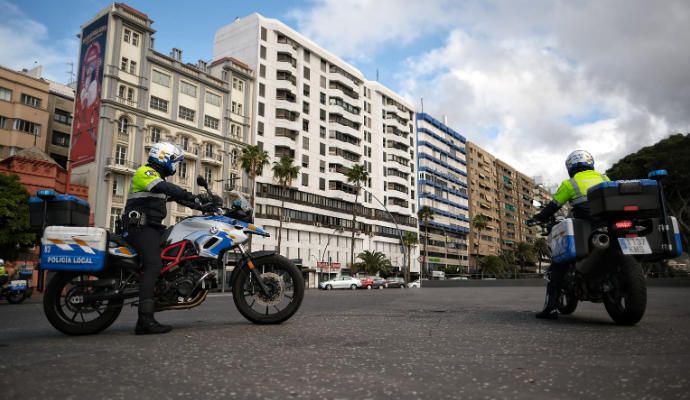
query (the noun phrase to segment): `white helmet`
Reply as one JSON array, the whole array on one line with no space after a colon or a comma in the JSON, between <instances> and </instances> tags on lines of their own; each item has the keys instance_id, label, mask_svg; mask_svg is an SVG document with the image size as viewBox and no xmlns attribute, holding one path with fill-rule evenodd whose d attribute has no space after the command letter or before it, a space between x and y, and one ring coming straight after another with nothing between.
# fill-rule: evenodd
<instances>
[{"instance_id":1,"label":"white helmet","mask_svg":"<svg viewBox=\"0 0 690 400\"><path fill-rule=\"evenodd\" d=\"M575 150L569 154L566 160L565 164L569 174L572 177L578 172L586 170L590 170L594 169L594 159L592 155L588 152L584 150Z\"/></svg>"},{"instance_id":2,"label":"white helmet","mask_svg":"<svg viewBox=\"0 0 690 400\"><path fill-rule=\"evenodd\" d=\"M0 266L3 266L5 264L4 259L0 258Z\"/></svg>"},{"instance_id":3,"label":"white helmet","mask_svg":"<svg viewBox=\"0 0 690 400\"><path fill-rule=\"evenodd\" d=\"M167 142L160 142L154 144L151 148L149 153L148 162L162 166L169 175L174 175L176 171L176 164L184 159L184 151L175 144Z\"/></svg>"}]
</instances>

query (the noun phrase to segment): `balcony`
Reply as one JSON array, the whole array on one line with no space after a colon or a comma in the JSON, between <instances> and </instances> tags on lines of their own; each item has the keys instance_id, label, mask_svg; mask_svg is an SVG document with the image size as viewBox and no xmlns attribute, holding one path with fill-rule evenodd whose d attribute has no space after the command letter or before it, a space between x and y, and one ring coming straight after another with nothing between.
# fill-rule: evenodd
<instances>
[{"instance_id":1,"label":"balcony","mask_svg":"<svg viewBox=\"0 0 690 400\"><path fill-rule=\"evenodd\" d=\"M217 165L222 165L223 161L223 159L222 154L218 153L216 153L202 152L201 157L201 162L206 163Z\"/></svg>"},{"instance_id":2,"label":"balcony","mask_svg":"<svg viewBox=\"0 0 690 400\"><path fill-rule=\"evenodd\" d=\"M276 127L275 130L275 137L285 137L291 139L292 141L296 141L299 135L299 131L294 129L290 129L282 127Z\"/></svg>"},{"instance_id":3,"label":"balcony","mask_svg":"<svg viewBox=\"0 0 690 400\"><path fill-rule=\"evenodd\" d=\"M124 204L125 202L125 198L124 194L116 195L118 194L113 194L112 197L112 202L118 204Z\"/></svg>"},{"instance_id":4,"label":"balcony","mask_svg":"<svg viewBox=\"0 0 690 400\"><path fill-rule=\"evenodd\" d=\"M286 68L294 73L296 70L297 65L297 61L290 52L277 52L277 62L281 64L279 64L280 68Z\"/></svg>"},{"instance_id":5,"label":"balcony","mask_svg":"<svg viewBox=\"0 0 690 400\"><path fill-rule=\"evenodd\" d=\"M335 89L340 91L344 94L355 100L359 99L359 94L348 86L338 80L332 80L329 84L329 88L331 89Z\"/></svg>"},{"instance_id":6,"label":"balcony","mask_svg":"<svg viewBox=\"0 0 690 400\"><path fill-rule=\"evenodd\" d=\"M115 99L118 103L126 105L130 107L135 108L137 107L136 101L132 99L128 99L123 97L120 97L116 96Z\"/></svg>"},{"instance_id":7,"label":"balcony","mask_svg":"<svg viewBox=\"0 0 690 400\"><path fill-rule=\"evenodd\" d=\"M339 147L329 147L329 156L337 156L341 157L345 159L356 163L360 161L361 154L355 153L344 149Z\"/></svg>"},{"instance_id":8,"label":"balcony","mask_svg":"<svg viewBox=\"0 0 690 400\"><path fill-rule=\"evenodd\" d=\"M250 192L250 188L235 184L228 183L226 182L223 186L223 191L227 192L231 192L235 191L240 192L244 194L248 194Z\"/></svg>"},{"instance_id":9,"label":"balcony","mask_svg":"<svg viewBox=\"0 0 690 400\"><path fill-rule=\"evenodd\" d=\"M329 190L338 191L340 191L349 194L355 194L356 190L355 186L344 183L340 181L329 180L329 187L328 185Z\"/></svg>"},{"instance_id":10,"label":"balcony","mask_svg":"<svg viewBox=\"0 0 690 400\"><path fill-rule=\"evenodd\" d=\"M351 169L343 166L339 164L329 164L329 171L330 173L334 173L346 175L350 172Z\"/></svg>"},{"instance_id":11,"label":"balcony","mask_svg":"<svg viewBox=\"0 0 690 400\"><path fill-rule=\"evenodd\" d=\"M130 136L128 132L122 132L118 130L115 131L117 131L116 135L117 141L125 143L129 143Z\"/></svg>"},{"instance_id":12,"label":"balcony","mask_svg":"<svg viewBox=\"0 0 690 400\"><path fill-rule=\"evenodd\" d=\"M184 153L185 158L192 159L197 159L198 157L198 147L195 145L189 144L185 145L181 142L174 143L183 150L184 150L185 154Z\"/></svg>"},{"instance_id":13,"label":"balcony","mask_svg":"<svg viewBox=\"0 0 690 400\"><path fill-rule=\"evenodd\" d=\"M396 125L397 126L392 125L388 125L386 128L386 133L394 136L401 137L407 140L409 133L407 130L402 130Z\"/></svg>"},{"instance_id":14,"label":"balcony","mask_svg":"<svg viewBox=\"0 0 690 400\"><path fill-rule=\"evenodd\" d=\"M137 163L131 162L124 158L114 157L116 158L110 157L112 158L107 158L106 165L105 169L111 171L126 174L133 175L136 170L139 166Z\"/></svg>"}]
</instances>

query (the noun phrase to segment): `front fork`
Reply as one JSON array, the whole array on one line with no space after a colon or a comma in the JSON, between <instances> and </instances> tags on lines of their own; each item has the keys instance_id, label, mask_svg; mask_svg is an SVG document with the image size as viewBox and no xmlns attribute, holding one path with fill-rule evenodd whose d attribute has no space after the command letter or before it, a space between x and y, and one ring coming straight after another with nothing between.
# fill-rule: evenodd
<instances>
[{"instance_id":1,"label":"front fork","mask_svg":"<svg viewBox=\"0 0 690 400\"><path fill-rule=\"evenodd\" d=\"M244 260L246 260L246 264L249 269L251 274L255 279L258 284L260 290L262 294L266 297L271 297L272 295L271 289L264 283L260 273L256 268L251 258L251 254L245 250L244 246L238 244L238 248Z\"/></svg>"}]
</instances>

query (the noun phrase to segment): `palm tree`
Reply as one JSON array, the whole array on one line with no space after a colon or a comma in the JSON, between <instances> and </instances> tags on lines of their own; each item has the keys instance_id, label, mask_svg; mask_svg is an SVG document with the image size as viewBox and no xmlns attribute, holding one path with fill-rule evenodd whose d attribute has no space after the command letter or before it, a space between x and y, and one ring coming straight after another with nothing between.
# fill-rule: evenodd
<instances>
[{"instance_id":1,"label":"palm tree","mask_svg":"<svg viewBox=\"0 0 690 400\"><path fill-rule=\"evenodd\" d=\"M518 263L520 267L520 272L524 272L524 268L526 263L534 262L534 250L532 244L524 242L517 243L517 246L515 252L515 258Z\"/></svg>"},{"instance_id":2,"label":"palm tree","mask_svg":"<svg viewBox=\"0 0 690 400\"><path fill-rule=\"evenodd\" d=\"M428 245L429 235L428 230L429 226L428 222L434 219L433 214L434 214L430 207L425 206L418 210L418 219L420 223L423 223L425 232L424 251L424 257L422 267L422 271L426 271L427 275L429 274L428 267Z\"/></svg>"},{"instance_id":3,"label":"palm tree","mask_svg":"<svg viewBox=\"0 0 690 400\"><path fill-rule=\"evenodd\" d=\"M479 255L481 232L488 227L488 217L481 213L474 216L472 220L472 226L476 231L476 238L475 245L476 249L475 260L475 268L479 267Z\"/></svg>"},{"instance_id":4,"label":"palm tree","mask_svg":"<svg viewBox=\"0 0 690 400\"><path fill-rule=\"evenodd\" d=\"M346 173L348 183L352 183L355 187L355 199L353 207L352 229L351 242L351 256L350 265L353 266L355 257L354 252L355 229L358 203L358 196L361 189L362 183L366 182L369 176L369 175L364 165L355 165Z\"/></svg>"},{"instance_id":5,"label":"palm tree","mask_svg":"<svg viewBox=\"0 0 690 400\"><path fill-rule=\"evenodd\" d=\"M406 247L407 251L407 263L404 275L405 282L409 284L410 278L411 255L412 247L418 243L418 239L416 234L406 230L402 238L402 245ZM421 273L420 276L421 279Z\"/></svg>"},{"instance_id":6,"label":"palm tree","mask_svg":"<svg viewBox=\"0 0 690 400\"><path fill-rule=\"evenodd\" d=\"M390 270L391 266L390 260L386 258L384 253L377 251L372 252L372 251L367 250L357 256L362 260L354 265L357 271L364 271L370 275L374 275L380 272L384 273Z\"/></svg>"},{"instance_id":7,"label":"palm tree","mask_svg":"<svg viewBox=\"0 0 690 400\"><path fill-rule=\"evenodd\" d=\"M242 149L242 154L240 157L241 168L246 172L250 180L251 187L250 188L250 202L253 210L255 207L255 177L261 175L264 167L270 163L268 154L266 151L262 151L258 146L248 145Z\"/></svg>"},{"instance_id":8,"label":"palm tree","mask_svg":"<svg viewBox=\"0 0 690 400\"><path fill-rule=\"evenodd\" d=\"M538 261L538 273L541 273L542 268L541 267L543 258L548 258L550 255L550 250L547 242L545 238L541 237L535 240L533 245L534 251Z\"/></svg>"},{"instance_id":9,"label":"palm tree","mask_svg":"<svg viewBox=\"0 0 690 400\"><path fill-rule=\"evenodd\" d=\"M283 190L283 194L281 197L281 211L278 234L278 241L276 250L280 252L281 241L282 237L282 231L285 199L288 195L288 189L292 184L292 183L297 177L301 166L294 165L294 159L287 155L282 155L279 161L274 161L272 168L274 179L276 180Z\"/></svg>"}]
</instances>

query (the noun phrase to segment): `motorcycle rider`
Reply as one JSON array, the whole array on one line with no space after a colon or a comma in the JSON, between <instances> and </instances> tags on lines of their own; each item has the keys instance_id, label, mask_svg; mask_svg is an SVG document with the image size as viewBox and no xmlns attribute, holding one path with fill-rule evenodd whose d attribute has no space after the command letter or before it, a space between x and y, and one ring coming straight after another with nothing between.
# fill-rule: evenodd
<instances>
[{"instance_id":1,"label":"motorcycle rider","mask_svg":"<svg viewBox=\"0 0 690 400\"><path fill-rule=\"evenodd\" d=\"M526 222L529 226L548 221L564 204L569 202L572 206L572 213L574 218L583 219L589 219L589 207L587 201L587 190L595 185L610 180L607 176L594 170L594 159L590 153L584 150L575 150L568 155L565 164L570 178L563 181L554 195L552 200L537 214ZM549 319L558 319L558 298L563 280L568 268L567 264L554 264L550 268L550 279L547 286L544 309L536 314L536 318Z\"/></svg>"},{"instance_id":2,"label":"motorcycle rider","mask_svg":"<svg viewBox=\"0 0 690 400\"><path fill-rule=\"evenodd\" d=\"M138 319L135 330L135 334L156 334L169 332L173 327L159 323L154 319L155 303L153 298L155 283L162 267L160 242L165 226L161 223L167 214L166 201L175 201L190 208L203 209L202 203L206 203L208 199L202 195L195 195L176 185L166 181L166 177L174 175L176 171L176 165L184 159L184 151L174 144L166 142L160 142L153 145L150 150L147 164L138 168L133 176L123 217L126 229L125 238L136 249L143 265L143 271L140 282L140 290L138 310Z\"/></svg>"},{"instance_id":3,"label":"motorcycle rider","mask_svg":"<svg viewBox=\"0 0 690 400\"><path fill-rule=\"evenodd\" d=\"M0 259L0 287L1 287L6 284L9 280L9 275L7 271L6 272L5 264L3 259Z\"/></svg>"}]
</instances>

